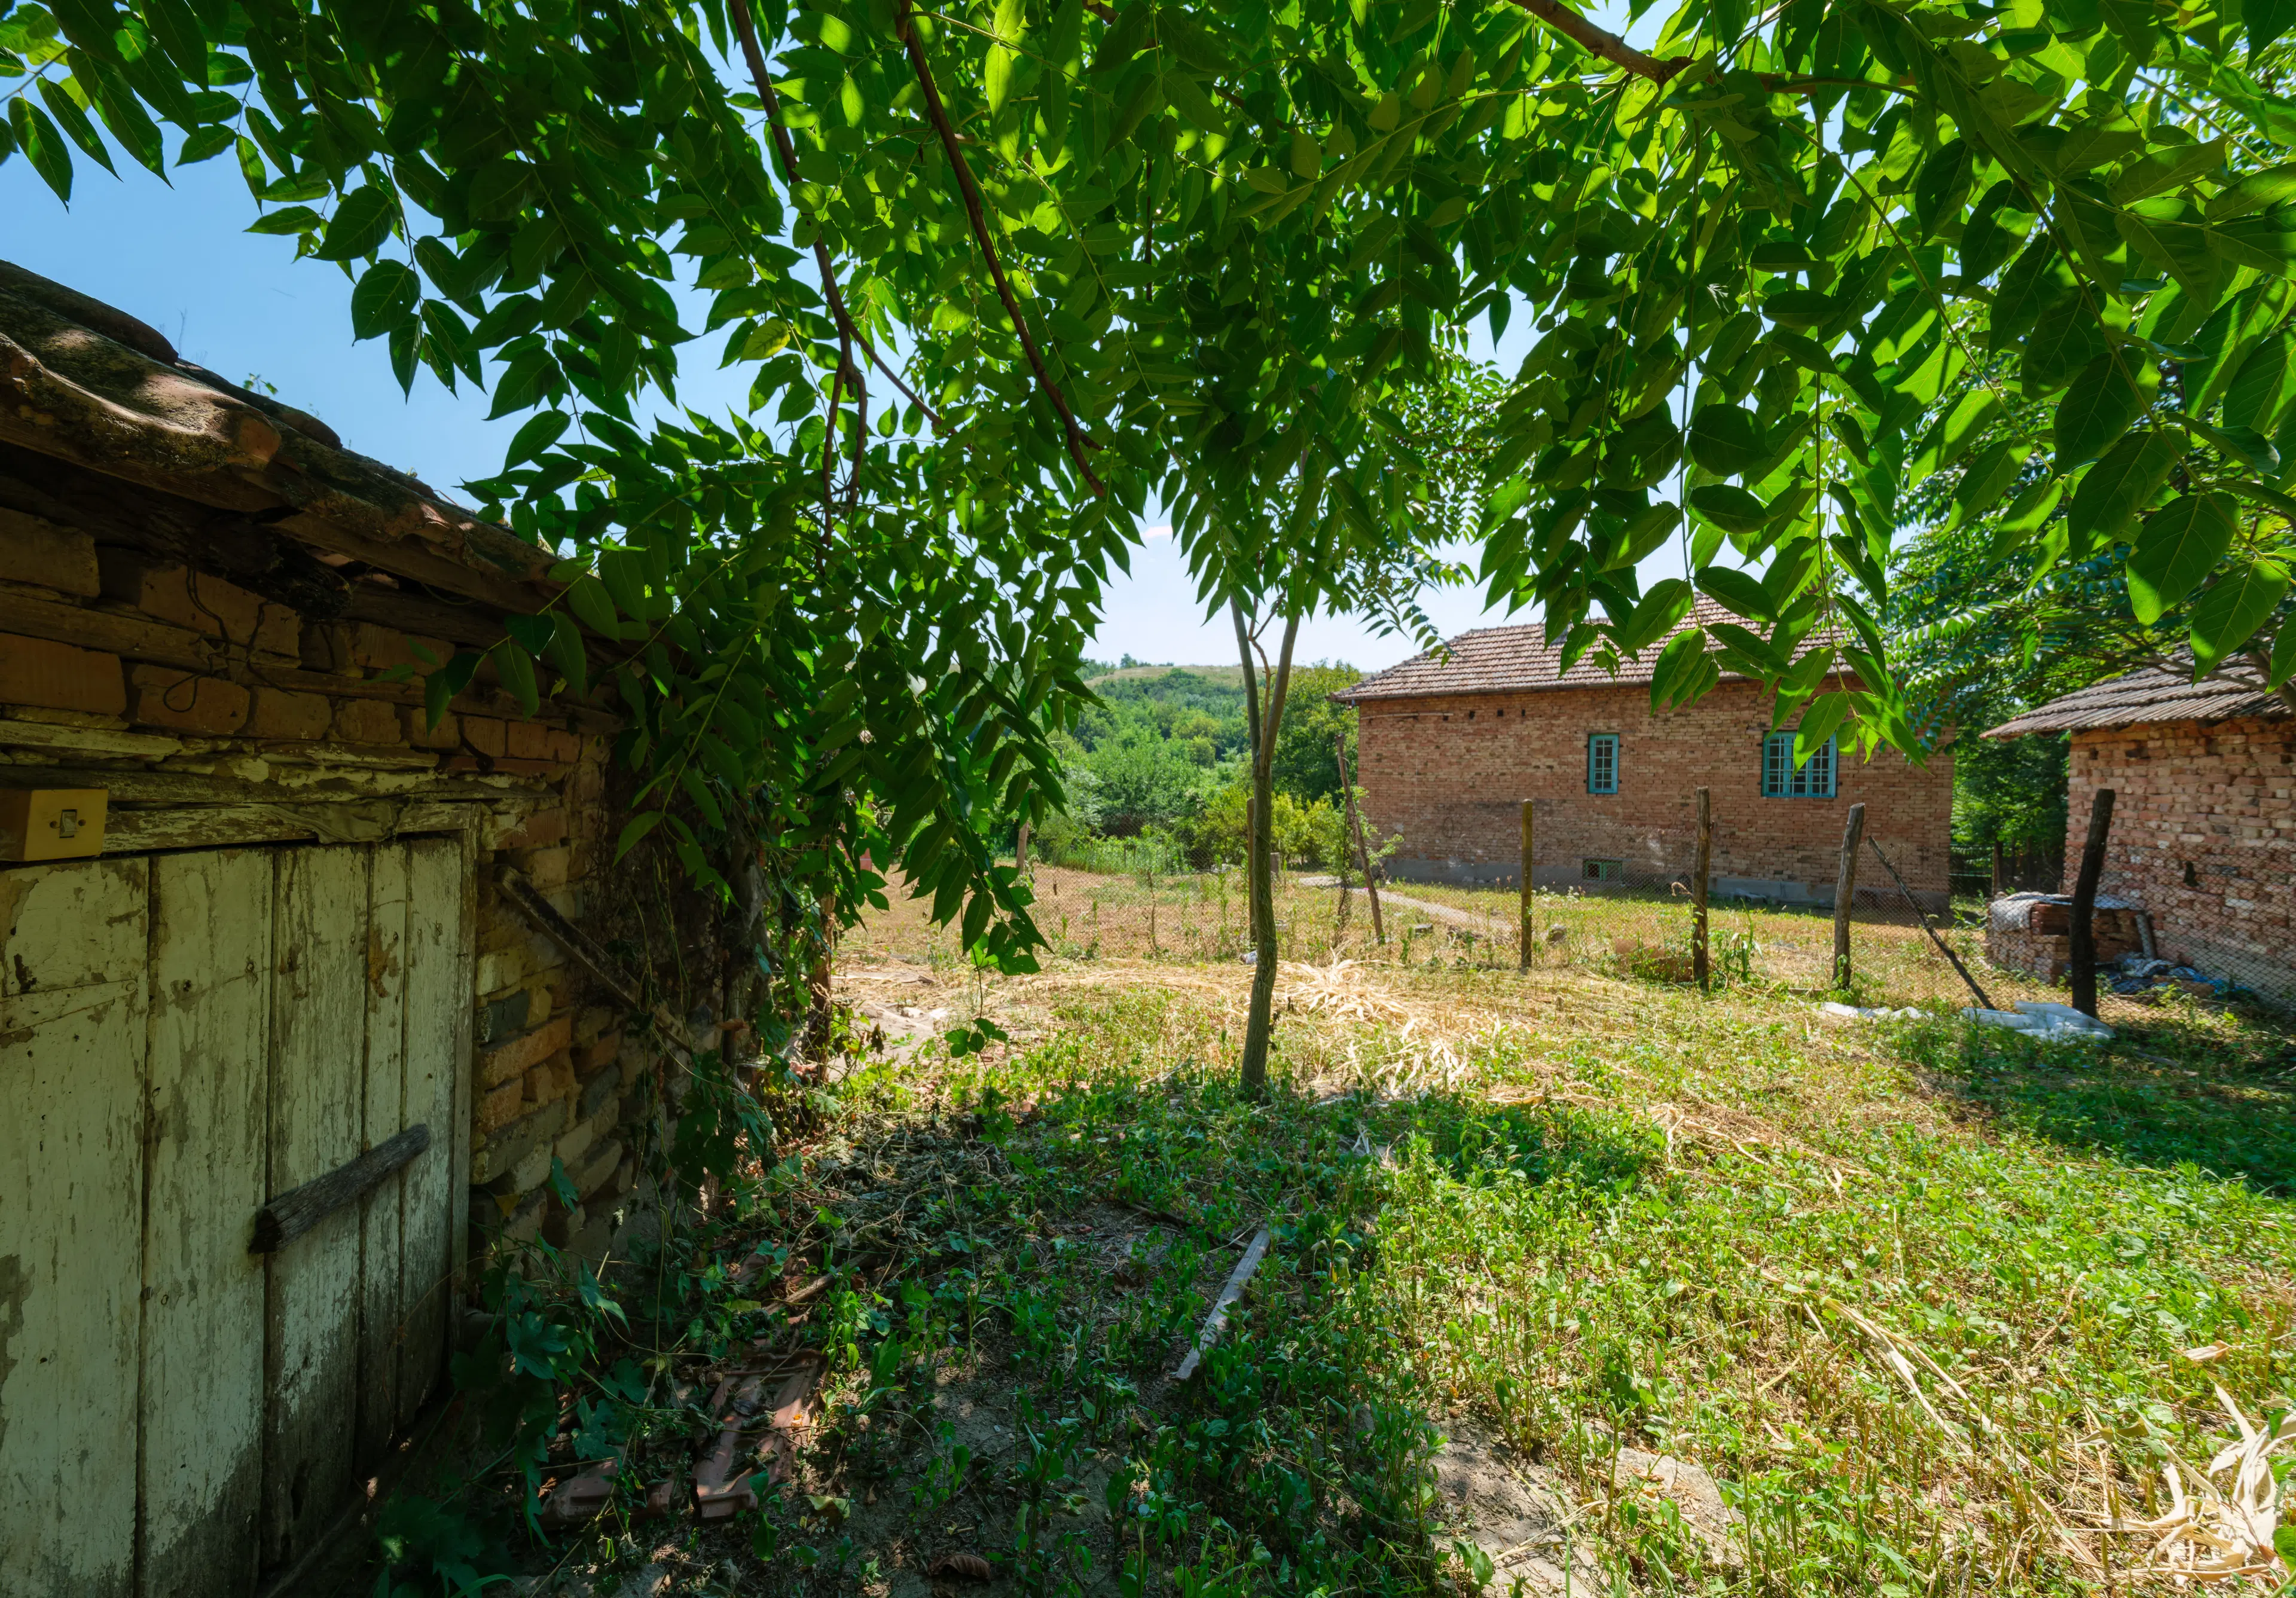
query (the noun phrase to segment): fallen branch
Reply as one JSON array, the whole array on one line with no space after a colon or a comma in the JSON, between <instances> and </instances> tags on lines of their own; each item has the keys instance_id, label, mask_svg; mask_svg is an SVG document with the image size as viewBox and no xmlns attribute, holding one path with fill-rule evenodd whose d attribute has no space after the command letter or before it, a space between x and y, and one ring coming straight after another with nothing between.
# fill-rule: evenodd
<instances>
[{"instance_id":1,"label":"fallen branch","mask_svg":"<svg viewBox=\"0 0 2296 1598\"><path fill-rule=\"evenodd\" d=\"M1269 1228L1261 1226L1224 1287L1206 1319L1196 1343L1174 1373L1174 1380L1185 1381L1195 1373L1204 1354L1216 1345L1223 1334L1229 1308L1239 1300L1263 1258L1271 1239Z\"/></svg>"},{"instance_id":2,"label":"fallen branch","mask_svg":"<svg viewBox=\"0 0 2296 1598\"><path fill-rule=\"evenodd\" d=\"M1050 373L1022 313L988 229L982 199L939 95L908 0L900 0L896 30L906 49L923 95L926 110L955 171L972 234L987 260L996 291L1043 392L1060 417L1069 454L1095 496L1105 497L1106 488L1090 467L1084 451L1100 447L1086 434Z\"/></svg>"}]
</instances>

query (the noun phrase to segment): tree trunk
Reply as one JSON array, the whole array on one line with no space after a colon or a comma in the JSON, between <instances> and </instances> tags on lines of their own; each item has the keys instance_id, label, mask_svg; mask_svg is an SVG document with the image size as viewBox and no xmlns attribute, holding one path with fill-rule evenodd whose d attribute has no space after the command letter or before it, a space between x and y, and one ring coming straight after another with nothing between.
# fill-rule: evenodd
<instances>
[{"instance_id":1,"label":"tree trunk","mask_svg":"<svg viewBox=\"0 0 2296 1598\"><path fill-rule=\"evenodd\" d=\"M1247 717L1252 755L1247 872L1250 892L1250 925L1255 960L1239 1086L1245 1098L1256 1099L1265 1093L1278 948L1272 881L1272 763L1275 742L1281 722L1298 622L1296 614L1287 619L1279 656L1262 705L1250 635L1240 605L1230 603L1244 675Z\"/></svg>"}]
</instances>

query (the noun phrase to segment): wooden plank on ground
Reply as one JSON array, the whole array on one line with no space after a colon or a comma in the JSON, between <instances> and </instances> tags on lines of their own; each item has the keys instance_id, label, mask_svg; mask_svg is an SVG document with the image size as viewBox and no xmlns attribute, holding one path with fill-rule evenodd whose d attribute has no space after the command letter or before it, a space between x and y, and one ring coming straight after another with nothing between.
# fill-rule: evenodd
<instances>
[{"instance_id":1,"label":"wooden plank on ground","mask_svg":"<svg viewBox=\"0 0 2296 1598\"><path fill-rule=\"evenodd\" d=\"M408 913L407 848L401 843L376 848L372 856L365 958L365 1043L363 1148L373 1151L406 1127L406 938ZM361 1202L362 1252L357 1467L363 1471L384 1456L398 1424L398 1363L402 1316L402 1170L384 1178Z\"/></svg>"},{"instance_id":2,"label":"wooden plank on ground","mask_svg":"<svg viewBox=\"0 0 2296 1598\"><path fill-rule=\"evenodd\" d=\"M274 979L269 1078L268 1191L275 1196L322 1176L358 1155L364 1116L362 1075L367 990L368 848L350 845L280 850L275 894ZM361 1235L359 1210L347 1206L280 1252L267 1257L263 1556L266 1568L284 1568L311 1545L351 1492L358 1367L357 1334Z\"/></svg>"},{"instance_id":3,"label":"wooden plank on ground","mask_svg":"<svg viewBox=\"0 0 2296 1598\"><path fill-rule=\"evenodd\" d=\"M266 1197L267 1057L271 1020L273 857L268 851L231 849L160 856L153 862L147 1224L144 1245L140 1591L149 1598L220 1598L254 1587L261 1478L265 1287L263 1262L248 1252L251 1216Z\"/></svg>"},{"instance_id":4,"label":"wooden plank on ground","mask_svg":"<svg viewBox=\"0 0 2296 1598\"><path fill-rule=\"evenodd\" d=\"M0 870L0 1596L126 1598L133 1578L136 1469L135 1383L140 1304L148 868L145 862L102 860Z\"/></svg>"},{"instance_id":5,"label":"wooden plank on ground","mask_svg":"<svg viewBox=\"0 0 2296 1598\"><path fill-rule=\"evenodd\" d=\"M1261 1262L1272 1238L1270 1229L1264 1225L1259 1229L1210 1311L1197 1340L1174 1373L1174 1380L1185 1381L1195 1373L1205 1355L1218 1342L1224 1333L1229 1310L1239 1301Z\"/></svg>"},{"instance_id":6,"label":"wooden plank on ground","mask_svg":"<svg viewBox=\"0 0 2296 1598\"><path fill-rule=\"evenodd\" d=\"M432 1143L404 1172L405 1235L400 1290L404 1333L399 1344L398 1402L400 1424L411 1418L445 1369L451 1293L452 1238L460 1225L462 1191L451 1179L455 1148L467 1143L467 1111L457 1110L456 1086L464 1077L472 1004L463 840L451 837L416 840L406 845L408 883L406 950L406 1119L432 1127Z\"/></svg>"}]
</instances>

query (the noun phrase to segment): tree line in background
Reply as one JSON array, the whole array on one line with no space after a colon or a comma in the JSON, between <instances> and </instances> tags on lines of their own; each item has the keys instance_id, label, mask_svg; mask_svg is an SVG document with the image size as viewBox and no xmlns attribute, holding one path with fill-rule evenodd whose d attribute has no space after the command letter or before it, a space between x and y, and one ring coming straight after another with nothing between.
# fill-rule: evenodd
<instances>
[{"instance_id":1,"label":"tree line in background","mask_svg":"<svg viewBox=\"0 0 2296 1598\"><path fill-rule=\"evenodd\" d=\"M1086 684L1097 697L1056 742L1069 805L1036 832L1035 848L1048 861L1088 866L1106 860L1128 870L1143 848L1106 849L1107 842L1136 840L1170 870L1242 865L1247 856L1250 742L1240 668L1111 668L1087 663ZM1275 741L1270 823L1278 865L1339 870L1348 860L1338 750L1343 744L1353 774L1356 713L1327 697L1363 675L1349 666L1318 663L1292 670L1291 703Z\"/></svg>"}]
</instances>

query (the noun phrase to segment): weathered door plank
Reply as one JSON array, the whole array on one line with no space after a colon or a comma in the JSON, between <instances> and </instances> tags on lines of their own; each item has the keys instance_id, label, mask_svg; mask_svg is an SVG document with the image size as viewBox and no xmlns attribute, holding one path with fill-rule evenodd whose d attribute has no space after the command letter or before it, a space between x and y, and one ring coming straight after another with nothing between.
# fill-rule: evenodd
<instances>
[{"instance_id":1,"label":"weathered door plank","mask_svg":"<svg viewBox=\"0 0 2296 1598\"><path fill-rule=\"evenodd\" d=\"M130 1592L135 1556L135 1373L140 1305L148 870L143 860L120 859L0 870L0 1598L112 1598Z\"/></svg>"},{"instance_id":2,"label":"weathered door plank","mask_svg":"<svg viewBox=\"0 0 2296 1598\"><path fill-rule=\"evenodd\" d=\"M265 1278L262 1260L248 1252L251 1216L265 1199L266 1059L272 1013L274 859L268 850L226 850L158 856L152 863L152 984L146 1227L144 1240L139 1589L145 1598L218 1598L253 1590L261 1469Z\"/></svg>"},{"instance_id":3,"label":"weathered door plank","mask_svg":"<svg viewBox=\"0 0 2296 1598\"><path fill-rule=\"evenodd\" d=\"M406 937L408 915L407 845L391 842L374 849L371 865L370 911L366 931L365 1053L363 1150L388 1142L408 1124L406 1110ZM362 1201L362 1250L357 1460L362 1468L383 1457L398 1423L397 1384L398 1342L402 1328L402 1171L387 1178Z\"/></svg>"},{"instance_id":4,"label":"weathered door plank","mask_svg":"<svg viewBox=\"0 0 2296 1598\"><path fill-rule=\"evenodd\" d=\"M318 1176L359 1154L365 1108L362 1088L367 1013L369 848L307 847L280 851L275 896L267 1189L278 1194ZM357 1395L361 1213L347 1207L266 1260L266 1393L262 1556L266 1568L283 1567L308 1550L351 1492Z\"/></svg>"},{"instance_id":5,"label":"weathered door plank","mask_svg":"<svg viewBox=\"0 0 2296 1598\"><path fill-rule=\"evenodd\" d=\"M406 1121L427 1123L434 1131L430 1147L403 1172L405 1229L401 1297L405 1328L398 1379L398 1420L404 1425L432 1389L443 1369L450 1293L450 1242L461 1211L450 1169L456 1138L456 1086L462 1076L472 1005L462 840L455 838L419 839L406 846L408 879L406 948Z\"/></svg>"}]
</instances>

